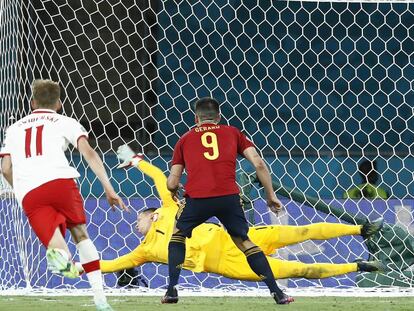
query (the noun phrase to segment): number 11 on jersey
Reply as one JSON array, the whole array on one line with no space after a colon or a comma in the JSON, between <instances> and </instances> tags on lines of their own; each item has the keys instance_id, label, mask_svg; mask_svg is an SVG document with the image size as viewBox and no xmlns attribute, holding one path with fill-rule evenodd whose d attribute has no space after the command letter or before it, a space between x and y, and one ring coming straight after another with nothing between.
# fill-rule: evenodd
<instances>
[{"instance_id":1,"label":"number 11 on jersey","mask_svg":"<svg viewBox=\"0 0 414 311\"><path fill-rule=\"evenodd\" d=\"M211 160L215 160L219 157L219 153L217 136L215 133L211 132L205 132L201 137L201 141L203 146L210 149L208 152L204 152L203 154L206 159Z\"/></svg>"},{"instance_id":2,"label":"number 11 on jersey","mask_svg":"<svg viewBox=\"0 0 414 311\"><path fill-rule=\"evenodd\" d=\"M25 152L26 158L30 158L32 156L31 151L32 128L32 127L29 128L25 129ZM42 137L44 125L41 125L36 127L36 156L42 155Z\"/></svg>"}]
</instances>

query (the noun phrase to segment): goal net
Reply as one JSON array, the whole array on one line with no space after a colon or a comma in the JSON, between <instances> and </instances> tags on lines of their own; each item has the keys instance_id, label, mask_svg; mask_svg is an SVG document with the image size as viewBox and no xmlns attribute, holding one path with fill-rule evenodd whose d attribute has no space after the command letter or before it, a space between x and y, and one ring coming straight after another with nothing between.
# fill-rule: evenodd
<instances>
[{"instance_id":1,"label":"goal net","mask_svg":"<svg viewBox=\"0 0 414 311\"><path fill-rule=\"evenodd\" d=\"M276 224L302 225L320 222L338 222L358 224L382 216L387 224L382 234L368 244L359 236L350 236L321 241L309 241L278 250L274 256L288 260L334 263L352 262L358 258L382 259L392 271L383 274L350 274L319 280L291 279L278 281L289 288L320 287L336 289L392 286L413 288L413 243L414 99L414 4L409 2L343 2L207 0L187 1L160 0L86 1L1 0L0 8L0 138L2 142L7 126L30 112L31 84L35 78L50 78L61 82L63 95L64 114L76 118L89 130L91 143L103 158L113 184L133 209L131 214L110 211L98 182L75 150L67 155L81 174L80 183L88 218L88 230L103 259L113 259L134 249L144 239L133 230L137 211L160 204L153 182L136 169L124 171L115 169L118 161L113 153L120 144L129 143L145 153L147 159L167 173L173 148L178 138L194 124L193 101L204 96L212 96L222 102L222 121L238 127L252 138L269 165L275 184L287 211L278 217L268 212L259 187L249 175L240 175L246 206L246 216L252 225ZM66 280L47 271L44 249L32 232L6 181L2 179L0 215L0 290L31 289L80 289L88 287L87 279ZM195 292L204 289L260 291L263 287L260 283L235 281L211 274L183 271L181 285ZM167 283L168 268L164 265L149 263L136 269L140 290L163 288ZM359 167L364 160L375 164L376 187L365 187ZM119 275L107 274L104 281L108 287L116 289ZM239 160L238 173L252 174L253 169L243 160ZM368 189L376 189L379 196L373 199ZM76 248L70 242L70 249L75 254Z\"/></svg>"}]
</instances>

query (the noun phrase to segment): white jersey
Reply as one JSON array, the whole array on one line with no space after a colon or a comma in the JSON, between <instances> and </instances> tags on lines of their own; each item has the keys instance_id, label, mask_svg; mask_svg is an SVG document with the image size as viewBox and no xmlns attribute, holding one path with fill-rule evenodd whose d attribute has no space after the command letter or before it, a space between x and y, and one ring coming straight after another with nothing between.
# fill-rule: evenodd
<instances>
[{"instance_id":1,"label":"white jersey","mask_svg":"<svg viewBox=\"0 0 414 311\"><path fill-rule=\"evenodd\" d=\"M81 124L74 119L56 113L55 111L47 109L37 109L31 114L21 119L10 126L7 130L4 145L0 153L0 156L10 155L13 169L13 186L16 197L21 204L25 195L30 191L49 181L64 178L76 178L80 176L76 169L70 166L64 153L67 148L69 143L76 147L79 138L88 134Z\"/></svg>"}]
</instances>

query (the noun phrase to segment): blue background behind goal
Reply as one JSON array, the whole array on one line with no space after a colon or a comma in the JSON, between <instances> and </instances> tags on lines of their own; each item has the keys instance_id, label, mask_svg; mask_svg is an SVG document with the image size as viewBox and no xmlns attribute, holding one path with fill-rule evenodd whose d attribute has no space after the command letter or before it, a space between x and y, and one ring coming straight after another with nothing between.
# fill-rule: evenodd
<instances>
[{"instance_id":1,"label":"blue background behind goal","mask_svg":"<svg viewBox=\"0 0 414 311\"><path fill-rule=\"evenodd\" d=\"M244 129L264 152L316 153L326 151L349 154L358 153L409 153L413 151L414 131L413 104L414 57L414 4L280 1L201 1L194 5L184 0L178 4L174 1L164 2L159 18L158 90L160 107L156 110L160 131L155 137L159 145L174 145L177 136L186 131L181 119L192 125L194 118L188 103L201 96L213 96L223 103L222 112L231 124Z\"/></svg>"}]
</instances>

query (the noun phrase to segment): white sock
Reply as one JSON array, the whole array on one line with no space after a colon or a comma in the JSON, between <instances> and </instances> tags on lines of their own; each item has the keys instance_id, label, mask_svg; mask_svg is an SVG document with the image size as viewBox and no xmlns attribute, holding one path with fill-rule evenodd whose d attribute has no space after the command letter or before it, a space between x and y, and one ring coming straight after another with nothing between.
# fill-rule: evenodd
<instances>
[{"instance_id":1,"label":"white sock","mask_svg":"<svg viewBox=\"0 0 414 311\"><path fill-rule=\"evenodd\" d=\"M76 245L79 253L80 262L83 267L92 289L94 294L94 301L96 305L106 303L107 301L103 289L103 280L101 271L99 265L99 255L96 248L90 239L87 239L82 241Z\"/></svg>"},{"instance_id":2,"label":"white sock","mask_svg":"<svg viewBox=\"0 0 414 311\"><path fill-rule=\"evenodd\" d=\"M79 262L74 262L75 266L79 272L79 274L80 274L84 273L84 269L81 263Z\"/></svg>"}]
</instances>

